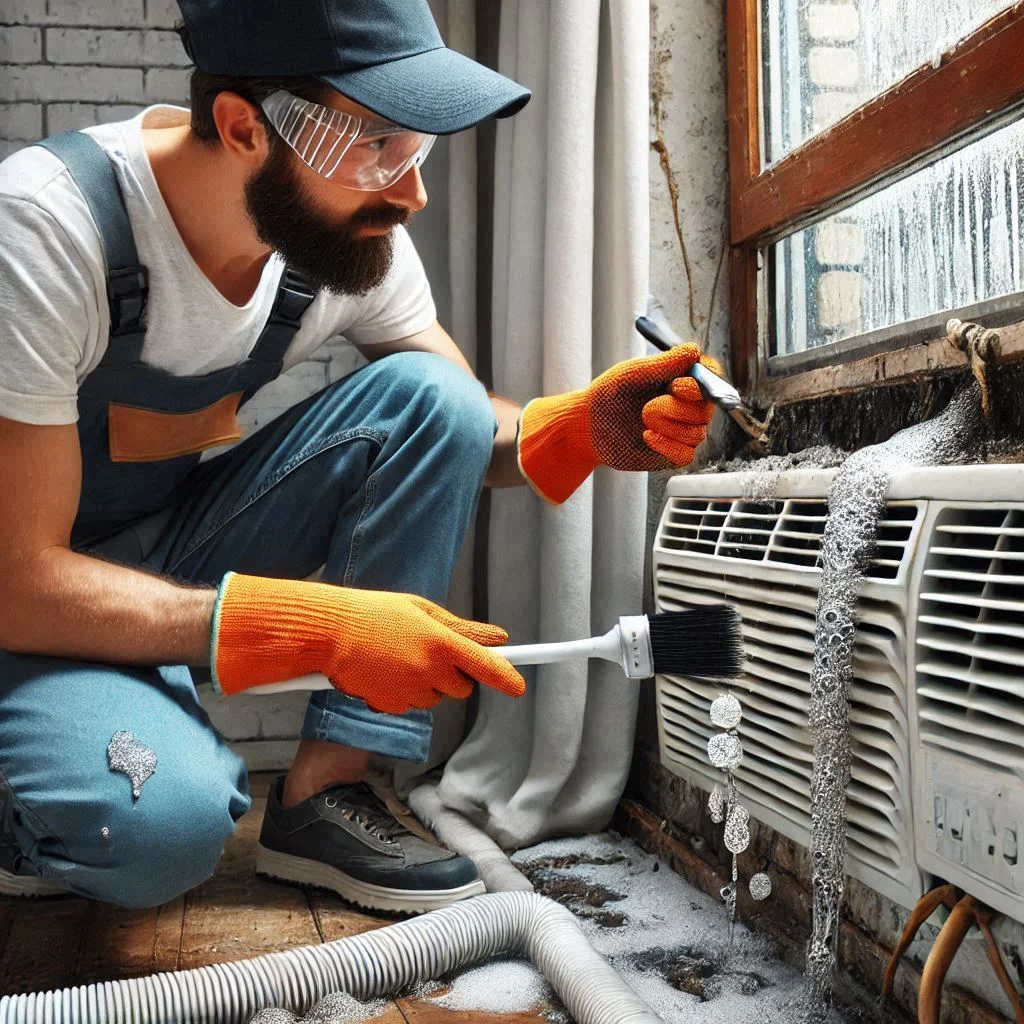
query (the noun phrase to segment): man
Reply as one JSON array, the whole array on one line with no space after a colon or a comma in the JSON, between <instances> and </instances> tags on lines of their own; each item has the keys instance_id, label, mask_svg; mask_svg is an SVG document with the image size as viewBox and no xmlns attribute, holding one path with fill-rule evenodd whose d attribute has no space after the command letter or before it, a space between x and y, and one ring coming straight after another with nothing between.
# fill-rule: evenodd
<instances>
[{"instance_id":1,"label":"man","mask_svg":"<svg viewBox=\"0 0 1024 1024\"><path fill-rule=\"evenodd\" d=\"M484 890L471 862L410 835L362 781L370 753L415 761L427 755L431 707L444 695L465 699L476 681L518 697L524 680L489 648L508 639L499 627L462 620L442 609L455 557L483 486L529 483L548 501L563 502L598 464L640 471L685 464L703 438L710 411L686 370L700 357L696 346L614 367L585 390L517 405L486 394L436 317L424 271L402 224L427 202L418 168L435 137L518 111L530 97L527 89L443 47L425 0L299 3L181 0L186 45L194 61L191 111L156 106L130 121L71 134L15 153L0 169L0 466L5 484L0 499L0 888L24 894L69 890L126 906L159 905L208 877L235 822L249 806L245 773L200 708L187 666L209 665L215 684L226 694L318 671L334 684L311 698L295 764L271 791L258 850L258 871L289 882L325 886L365 906L406 912L432 909ZM261 386L341 332L367 356L370 365L299 404L230 450L201 462L202 451L237 437L236 408Z\"/></svg>"}]
</instances>

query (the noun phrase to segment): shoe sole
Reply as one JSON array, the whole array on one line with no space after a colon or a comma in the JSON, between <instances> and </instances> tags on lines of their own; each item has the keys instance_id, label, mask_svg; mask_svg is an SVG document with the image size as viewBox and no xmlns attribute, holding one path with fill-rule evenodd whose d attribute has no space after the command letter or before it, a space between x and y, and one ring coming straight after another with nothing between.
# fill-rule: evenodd
<instances>
[{"instance_id":1,"label":"shoe sole","mask_svg":"<svg viewBox=\"0 0 1024 1024\"><path fill-rule=\"evenodd\" d=\"M429 912L486 892L484 884L480 879L452 889L436 890L407 890L381 886L359 880L327 864L283 853L257 845L256 870L258 874L282 881L334 891L346 900L367 909L413 914Z\"/></svg>"},{"instance_id":2,"label":"shoe sole","mask_svg":"<svg viewBox=\"0 0 1024 1024\"><path fill-rule=\"evenodd\" d=\"M49 879L34 876L14 874L4 869L0 869L0 896L31 898L64 895L70 895L70 890L67 886Z\"/></svg>"}]
</instances>

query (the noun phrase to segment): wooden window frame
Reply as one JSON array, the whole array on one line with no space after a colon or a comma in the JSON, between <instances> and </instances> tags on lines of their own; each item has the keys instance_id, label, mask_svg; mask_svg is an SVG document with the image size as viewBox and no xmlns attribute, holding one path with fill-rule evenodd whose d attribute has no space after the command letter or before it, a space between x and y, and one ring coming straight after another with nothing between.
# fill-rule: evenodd
<instances>
[{"instance_id":1,"label":"wooden window frame","mask_svg":"<svg viewBox=\"0 0 1024 1024\"><path fill-rule=\"evenodd\" d=\"M805 222L869 190L881 180L912 168L951 143L968 137L1024 103L1024 3L1000 13L943 55L938 63L926 65L797 148L766 170L762 165L760 0L726 0L727 100L730 183L730 289L732 373L737 386L768 402L821 392L827 379L834 388L837 374L812 371L768 381L760 348L764 318L758 293L758 264L768 245ZM877 374L862 366L854 376L860 379L877 379Z\"/></svg>"}]
</instances>

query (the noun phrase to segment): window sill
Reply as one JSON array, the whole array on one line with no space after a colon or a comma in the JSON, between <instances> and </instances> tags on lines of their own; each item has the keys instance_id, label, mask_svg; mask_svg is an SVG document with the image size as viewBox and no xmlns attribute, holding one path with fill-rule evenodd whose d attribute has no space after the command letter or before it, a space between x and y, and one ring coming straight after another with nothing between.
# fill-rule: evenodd
<instances>
[{"instance_id":1,"label":"window sill","mask_svg":"<svg viewBox=\"0 0 1024 1024\"><path fill-rule=\"evenodd\" d=\"M946 337L943 329L937 328L932 337L892 350L878 352L855 360L776 377L767 376L765 363L760 366L753 402L759 409L859 390L908 379L926 377L934 373L968 366L968 356ZM998 328L1000 339L998 361L1003 362L1024 360L1024 321L1018 321Z\"/></svg>"}]
</instances>

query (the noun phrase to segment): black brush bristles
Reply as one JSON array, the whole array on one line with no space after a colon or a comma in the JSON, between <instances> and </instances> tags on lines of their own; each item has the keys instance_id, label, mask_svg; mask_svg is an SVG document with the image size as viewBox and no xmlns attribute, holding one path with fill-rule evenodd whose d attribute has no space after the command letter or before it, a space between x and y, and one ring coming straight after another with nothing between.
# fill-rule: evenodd
<instances>
[{"instance_id":1,"label":"black brush bristles","mask_svg":"<svg viewBox=\"0 0 1024 1024\"><path fill-rule=\"evenodd\" d=\"M650 640L655 673L681 675L715 679L732 679L741 675L745 658L741 630L741 615L733 605L719 604L678 612L670 612L649 616Z\"/></svg>"}]
</instances>

